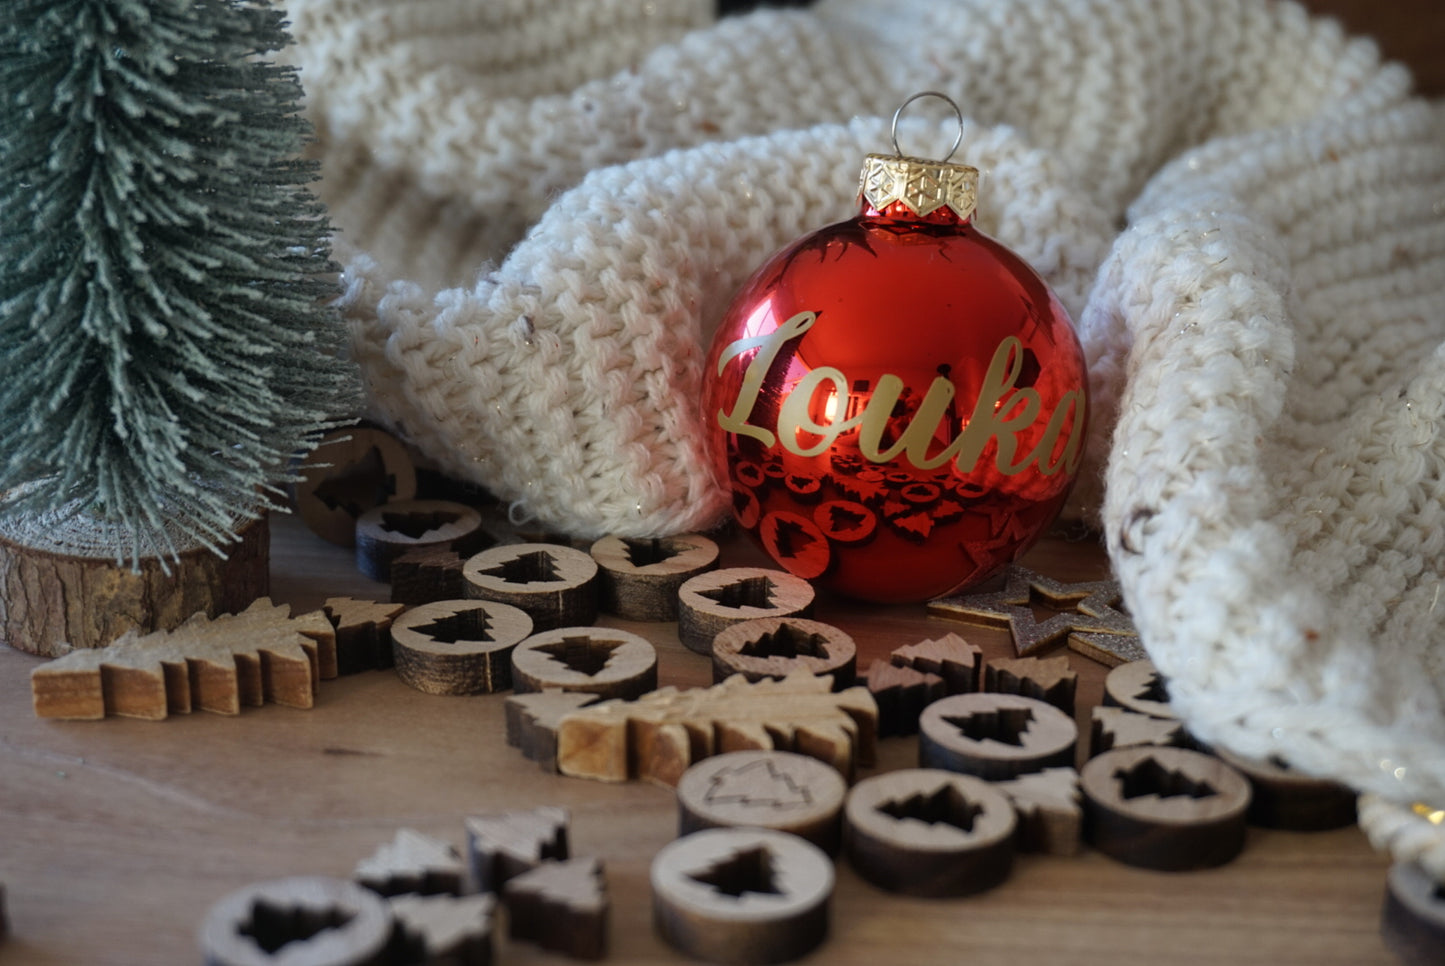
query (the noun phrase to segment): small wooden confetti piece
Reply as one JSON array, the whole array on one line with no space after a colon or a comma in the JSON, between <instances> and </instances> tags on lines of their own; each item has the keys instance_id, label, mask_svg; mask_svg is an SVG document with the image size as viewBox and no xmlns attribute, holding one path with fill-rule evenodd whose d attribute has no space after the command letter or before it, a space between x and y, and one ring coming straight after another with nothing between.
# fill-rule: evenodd
<instances>
[{"instance_id":1,"label":"small wooden confetti piece","mask_svg":"<svg viewBox=\"0 0 1445 966\"><path fill-rule=\"evenodd\" d=\"M536 943L545 949L557 951L575 959L596 960L606 957L608 945L608 920L610 905L602 864L596 858L578 858L545 863L509 879L503 887L503 899L508 911L509 931L512 938Z\"/></svg>"},{"instance_id":2,"label":"small wooden confetti piece","mask_svg":"<svg viewBox=\"0 0 1445 966\"><path fill-rule=\"evenodd\" d=\"M390 581L393 562L404 553L419 547L447 547L467 556L493 541L482 528L481 516L476 510L463 504L439 500L407 500L394 502L368 510L357 519L355 545L357 569L372 580L383 582Z\"/></svg>"},{"instance_id":3,"label":"small wooden confetti piece","mask_svg":"<svg viewBox=\"0 0 1445 966\"><path fill-rule=\"evenodd\" d=\"M512 686L519 695L549 688L589 693L604 698L635 699L657 687L657 652L649 641L635 634L613 628L589 627L569 627L545 631L528 637L512 651Z\"/></svg>"},{"instance_id":4,"label":"small wooden confetti piece","mask_svg":"<svg viewBox=\"0 0 1445 966\"><path fill-rule=\"evenodd\" d=\"M981 650L958 635L950 633L936 639L927 640L895 649L890 656L891 663L912 668L922 672L935 674L943 679L946 692L950 695L979 691L982 663Z\"/></svg>"},{"instance_id":5,"label":"small wooden confetti piece","mask_svg":"<svg viewBox=\"0 0 1445 966\"><path fill-rule=\"evenodd\" d=\"M798 835L832 855L839 850L841 834L841 812L847 788L844 778L832 767L813 758L789 752L756 750L732 752L707 758L688 768L677 784L680 836L712 827L762 827Z\"/></svg>"},{"instance_id":6,"label":"small wooden confetti piece","mask_svg":"<svg viewBox=\"0 0 1445 966\"><path fill-rule=\"evenodd\" d=\"M1251 824L1294 831L1319 831L1355 825L1357 795L1351 788L1335 781L1315 777L1292 769L1280 761L1248 759L1217 747L1212 753L1243 774L1250 782L1252 795L1248 819Z\"/></svg>"},{"instance_id":7,"label":"small wooden confetti piece","mask_svg":"<svg viewBox=\"0 0 1445 966\"><path fill-rule=\"evenodd\" d=\"M568 859L568 812L563 808L544 806L529 810L515 810L497 814L468 817L464 822L468 838L467 853L473 882L481 892L498 892L508 880L547 861L559 861Z\"/></svg>"},{"instance_id":8,"label":"small wooden confetti piece","mask_svg":"<svg viewBox=\"0 0 1445 966\"><path fill-rule=\"evenodd\" d=\"M369 857L358 863L352 878L363 886L385 897L414 893L424 895L444 894L459 895L466 891L466 869L456 849L448 843L408 828L398 830L392 841L383 844Z\"/></svg>"},{"instance_id":9,"label":"small wooden confetti piece","mask_svg":"<svg viewBox=\"0 0 1445 966\"><path fill-rule=\"evenodd\" d=\"M987 662L984 672L984 692L1018 694L1048 703L1069 714L1073 714L1078 677L1069 667L1068 659L1062 656L1048 659L1034 658L997 659Z\"/></svg>"},{"instance_id":10,"label":"small wooden confetti piece","mask_svg":"<svg viewBox=\"0 0 1445 966\"><path fill-rule=\"evenodd\" d=\"M885 737L917 734L920 715L926 706L946 696L944 681L940 676L909 667L890 664L876 659L870 666L866 675L866 684L878 707L878 737Z\"/></svg>"},{"instance_id":11,"label":"small wooden confetti piece","mask_svg":"<svg viewBox=\"0 0 1445 966\"><path fill-rule=\"evenodd\" d=\"M504 705L508 744L519 749L525 758L537 762L547 772L557 772L557 731L562 717L598 700L596 695L577 692L566 692L555 689L546 689L539 692L509 696Z\"/></svg>"},{"instance_id":12,"label":"small wooden confetti piece","mask_svg":"<svg viewBox=\"0 0 1445 966\"><path fill-rule=\"evenodd\" d=\"M1006 879L1012 867L1016 814L1006 795L979 778L936 769L906 769L875 776L859 783L849 794L845 807L846 839L850 863L866 880L888 891L923 897L963 896L992 888Z\"/></svg>"},{"instance_id":13,"label":"small wooden confetti piece","mask_svg":"<svg viewBox=\"0 0 1445 966\"><path fill-rule=\"evenodd\" d=\"M531 618L518 608L486 600L453 600L421 605L404 613L392 625L393 652L398 676L407 685L430 694L466 694L493 693L511 688L511 651L532 633Z\"/></svg>"},{"instance_id":14,"label":"small wooden confetti piece","mask_svg":"<svg viewBox=\"0 0 1445 966\"><path fill-rule=\"evenodd\" d=\"M716 684L736 673L753 682L769 678L778 679L796 671L831 676L834 688L839 690L852 686L856 667L856 646L850 635L833 625L798 617L756 619L733 624L718 633L712 644L713 679Z\"/></svg>"},{"instance_id":15,"label":"small wooden confetti piece","mask_svg":"<svg viewBox=\"0 0 1445 966\"><path fill-rule=\"evenodd\" d=\"M390 668L393 664L391 626L404 609L404 605L341 597L325 600L324 612L335 629L335 662L337 675L347 675L365 670Z\"/></svg>"},{"instance_id":16,"label":"small wooden confetti piece","mask_svg":"<svg viewBox=\"0 0 1445 966\"><path fill-rule=\"evenodd\" d=\"M385 966L489 966L493 961L493 932L496 897L489 894L460 896L440 895L403 895L390 899L389 906L396 925L396 935L392 943L392 957L385 961Z\"/></svg>"},{"instance_id":17,"label":"small wooden confetti piece","mask_svg":"<svg viewBox=\"0 0 1445 966\"><path fill-rule=\"evenodd\" d=\"M716 568L719 555L718 545L706 536L689 534L675 537L640 540L613 536L600 539L591 546L590 553L599 566L599 597L601 610L629 620L648 621L676 621L678 616L678 591L687 580Z\"/></svg>"},{"instance_id":18,"label":"small wooden confetti piece","mask_svg":"<svg viewBox=\"0 0 1445 966\"><path fill-rule=\"evenodd\" d=\"M463 572L467 597L503 603L523 610L532 618L534 630L539 632L559 627L584 626L594 623L598 612L598 565L589 554L567 546L545 543L527 543L496 547L473 556L466 562Z\"/></svg>"},{"instance_id":19,"label":"small wooden confetti piece","mask_svg":"<svg viewBox=\"0 0 1445 966\"><path fill-rule=\"evenodd\" d=\"M711 655L713 640L722 630L734 624L761 618L806 617L812 612L815 594L813 587L806 581L784 571L761 568L728 568L699 575L685 582L679 590L678 634L682 644L698 653Z\"/></svg>"},{"instance_id":20,"label":"small wooden confetti piece","mask_svg":"<svg viewBox=\"0 0 1445 966\"><path fill-rule=\"evenodd\" d=\"M324 436L298 471L299 478L292 488L292 495L299 517L311 532L338 546L354 547L357 521L365 512L394 500L405 501L415 497L417 481L412 461L399 441L379 428L358 426L334 431Z\"/></svg>"},{"instance_id":21,"label":"small wooden confetti piece","mask_svg":"<svg viewBox=\"0 0 1445 966\"><path fill-rule=\"evenodd\" d=\"M680 838L664 847L653 860L650 877L657 930L666 942L692 958L743 966L782 962L802 957L825 941L828 928L828 909L835 882L833 864L822 850L797 836L761 828L712 828Z\"/></svg>"},{"instance_id":22,"label":"small wooden confetti piece","mask_svg":"<svg viewBox=\"0 0 1445 966\"><path fill-rule=\"evenodd\" d=\"M1103 700L1105 705L1118 707L1155 717L1172 719L1177 717L1169 703L1167 684L1151 660L1141 660L1118 666L1109 672L1105 679Z\"/></svg>"},{"instance_id":23,"label":"small wooden confetti piece","mask_svg":"<svg viewBox=\"0 0 1445 966\"><path fill-rule=\"evenodd\" d=\"M1061 855L1074 855L1080 851L1083 817L1078 773L1072 767L1059 767L1023 775L1013 779L994 783L994 787L1003 792L1013 804L1019 816L1018 845L1021 851Z\"/></svg>"},{"instance_id":24,"label":"small wooden confetti piece","mask_svg":"<svg viewBox=\"0 0 1445 966\"><path fill-rule=\"evenodd\" d=\"M978 693L952 696L931 704L920 717L920 766L936 768L976 775L990 780L1005 779L1053 766L1073 765L1078 731L1072 717L1043 701L1016 695Z\"/></svg>"},{"instance_id":25,"label":"small wooden confetti piece","mask_svg":"<svg viewBox=\"0 0 1445 966\"><path fill-rule=\"evenodd\" d=\"M466 558L450 546L426 546L408 550L397 557L391 564L391 600L395 603L411 606L442 600L458 599L466 596L463 572Z\"/></svg>"},{"instance_id":26,"label":"small wooden confetti piece","mask_svg":"<svg viewBox=\"0 0 1445 966\"><path fill-rule=\"evenodd\" d=\"M210 909L200 928L199 939L206 966L262 966L270 962L290 966L365 966L385 962L383 957L393 933L393 918L387 903L374 893L346 880L317 877L297 877L253 884L226 895Z\"/></svg>"},{"instance_id":27,"label":"small wooden confetti piece","mask_svg":"<svg viewBox=\"0 0 1445 966\"><path fill-rule=\"evenodd\" d=\"M1187 736L1181 722L1176 719L1160 718L1118 707L1096 706L1091 710L1092 724L1089 753L1091 757L1112 749L1149 745L1182 747L1187 745Z\"/></svg>"}]
</instances>

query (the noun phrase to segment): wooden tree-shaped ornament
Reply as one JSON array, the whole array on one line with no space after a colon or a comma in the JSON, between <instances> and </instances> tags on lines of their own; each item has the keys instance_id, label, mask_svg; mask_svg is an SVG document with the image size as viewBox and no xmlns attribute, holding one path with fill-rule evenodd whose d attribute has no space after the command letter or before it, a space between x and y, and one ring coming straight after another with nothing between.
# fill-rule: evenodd
<instances>
[{"instance_id":1,"label":"wooden tree-shaped ornament","mask_svg":"<svg viewBox=\"0 0 1445 966\"><path fill-rule=\"evenodd\" d=\"M306 132L295 70L257 58L290 42L279 10L238 0L11 0L0 7L0 372L1 504L7 515L0 544L0 597L7 601L0 630L13 645L44 651L57 632L30 626L46 609L27 602L85 597L91 610L132 610L136 630L172 626L198 609L218 613L211 600L233 577L192 563L226 547L239 527L282 499L293 458L308 451L352 404L354 375L340 357L344 330L327 302L333 289L325 212L306 187L317 166L298 157ZM119 560L159 584L180 584L190 606L183 608L94 570ZM95 647L77 628L106 622L83 615L60 630L57 638ZM71 556L96 559L97 567L74 572L61 565ZM54 531L63 520L72 528L58 547Z\"/></svg>"}]
</instances>

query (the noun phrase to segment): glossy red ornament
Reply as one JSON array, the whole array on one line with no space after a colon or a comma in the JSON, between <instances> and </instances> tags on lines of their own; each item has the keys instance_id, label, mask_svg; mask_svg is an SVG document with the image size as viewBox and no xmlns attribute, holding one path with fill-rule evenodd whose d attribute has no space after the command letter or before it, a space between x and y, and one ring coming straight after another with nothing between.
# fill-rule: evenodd
<instances>
[{"instance_id":1,"label":"glossy red ornament","mask_svg":"<svg viewBox=\"0 0 1445 966\"><path fill-rule=\"evenodd\" d=\"M1019 557L1054 520L1069 491L1080 460L1087 406L1085 362L1070 319L1043 281L1021 258L971 225L976 170L964 166L872 154L865 168L859 215L800 239L771 258L740 290L716 334L707 364L703 411L716 471L732 490L735 518L783 569L850 596L881 602L924 601L982 580Z\"/></svg>"}]
</instances>

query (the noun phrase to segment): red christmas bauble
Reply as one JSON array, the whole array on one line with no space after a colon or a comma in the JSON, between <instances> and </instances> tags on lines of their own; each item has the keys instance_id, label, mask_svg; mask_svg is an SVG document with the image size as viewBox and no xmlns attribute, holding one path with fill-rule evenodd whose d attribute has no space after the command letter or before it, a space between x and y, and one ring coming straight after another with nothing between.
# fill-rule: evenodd
<instances>
[{"instance_id":1,"label":"red christmas bauble","mask_svg":"<svg viewBox=\"0 0 1445 966\"><path fill-rule=\"evenodd\" d=\"M1067 313L1039 276L1021 258L971 225L978 171L967 166L873 154L865 162L859 215L798 240L774 256L741 288L716 333L707 364L703 411L716 471L732 490L734 517L782 568L850 596L881 602L921 601L979 582L1019 557L1053 521L1067 496L1081 456L1087 406L1085 358Z\"/></svg>"}]
</instances>

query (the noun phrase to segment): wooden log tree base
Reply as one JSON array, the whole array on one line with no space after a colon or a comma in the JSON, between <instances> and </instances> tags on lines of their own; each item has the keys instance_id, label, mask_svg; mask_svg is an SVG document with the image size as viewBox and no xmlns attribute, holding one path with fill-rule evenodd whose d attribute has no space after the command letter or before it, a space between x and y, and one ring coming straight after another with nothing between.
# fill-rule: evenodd
<instances>
[{"instance_id":1,"label":"wooden log tree base","mask_svg":"<svg viewBox=\"0 0 1445 966\"><path fill-rule=\"evenodd\" d=\"M1244 847L1250 785L1241 774L1217 758L1187 749L1144 746L1110 751L1091 759L1081 771L1081 785L1085 798L1085 828L1088 841L1102 852L1129 865L1164 871L1177 871L1213 867L1233 860Z\"/></svg>"},{"instance_id":2,"label":"wooden log tree base","mask_svg":"<svg viewBox=\"0 0 1445 966\"><path fill-rule=\"evenodd\" d=\"M1389 870L1381 922L1382 936L1404 966L1436 966L1445 961L1445 894L1420 866L1412 862L1396 862Z\"/></svg>"},{"instance_id":3,"label":"wooden log tree base","mask_svg":"<svg viewBox=\"0 0 1445 966\"><path fill-rule=\"evenodd\" d=\"M417 477L413 463L405 448L395 437L378 428L360 426L331 432L325 436L299 469L299 479L291 486L291 496L299 517L310 531L332 544L349 548L355 546L357 521L362 515L376 507L395 501L409 501L417 495Z\"/></svg>"},{"instance_id":4,"label":"wooden log tree base","mask_svg":"<svg viewBox=\"0 0 1445 966\"><path fill-rule=\"evenodd\" d=\"M679 836L714 827L761 827L798 835L834 856L841 845L841 812L847 789L845 779L832 767L807 756L781 751L742 751L713 756L689 767L678 782Z\"/></svg>"},{"instance_id":5,"label":"wooden log tree base","mask_svg":"<svg viewBox=\"0 0 1445 966\"><path fill-rule=\"evenodd\" d=\"M1077 673L1070 669L1067 657L1061 656L1050 658L1034 658L997 659L987 662L984 671L984 692L1017 694L1051 704L1067 714L1073 715L1078 678Z\"/></svg>"},{"instance_id":6,"label":"wooden log tree base","mask_svg":"<svg viewBox=\"0 0 1445 966\"><path fill-rule=\"evenodd\" d=\"M476 509L459 503L439 500L404 500L372 508L357 518L355 529L355 554L358 571L374 581L387 582L391 580L393 562L408 551L423 547L439 547L453 550L463 556L470 556L495 543L495 539L482 528L482 517Z\"/></svg>"},{"instance_id":7,"label":"wooden log tree base","mask_svg":"<svg viewBox=\"0 0 1445 966\"><path fill-rule=\"evenodd\" d=\"M675 621L678 617L678 591L688 579L716 568L719 557L719 546L707 537L696 533L673 537L638 540L614 536L604 537L591 545L590 554L599 566L599 601L601 610L629 620L646 621Z\"/></svg>"},{"instance_id":8,"label":"wooden log tree base","mask_svg":"<svg viewBox=\"0 0 1445 966\"><path fill-rule=\"evenodd\" d=\"M532 619L518 608L489 601L457 600L424 604L402 614L392 625L393 656L398 677L406 684L425 693L444 695L489 694L511 688L511 658L513 649L532 633Z\"/></svg>"},{"instance_id":9,"label":"wooden log tree base","mask_svg":"<svg viewBox=\"0 0 1445 966\"><path fill-rule=\"evenodd\" d=\"M981 649L956 634L950 633L938 639L930 639L895 649L889 657L892 664L939 676L943 681L947 694L971 693L980 690L980 675L983 662Z\"/></svg>"},{"instance_id":10,"label":"wooden log tree base","mask_svg":"<svg viewBox=\"0 0 1445 966\"><path fill-rule=\"evenodd\" d=\"M1108 706L1118 707L1159 718L1178 719L1169 702L1167 685L1151 660L1143 660L1128 663L1115 668L1105 677L1103 703Z\"/></svg>"},{"instance_id":11,"label":"wooden log tree base","mask_svg":"<svg viewBox=\"0 0 1445 966\"><path fill-rule=\"evenodd\" d=\"M1176 719L1159 718L1118 707L1095 706L1091 711L1092 725L1089 753L1091 757L1113 749L1146 745L1184 747L1188 746L1188 737L1182 723Z\"/></svg>"},{"instance_id":12,"label":"wooden log tree base","mask_svg":"<svg viewBox=\"0 0 1445 966\"><path fill-rule=\"evenodd\" d=\"M903 736L917 734L919 719L925 707L946 696L945 681L937 675L875 659L866 672L866 685L878 707L879 737Z\"/></svg>"},{"instance_id":13,"label":"wooden log tree base","mask_svg":"<svg viewBox=\"0 0 1445 966\"><path fill-rule=\"evenodd\" d=\"M1250 783L1252 796L1247 818L1249 823L1257 826L1295 831L1321 831L1353 825L1357 820L1357 793L1341 783L1304 774L1273 760L1247 759L1221 748L1213 748L1212 753L1243 774Z\"/></svg>"},{"instance_id":14,"label":"wooden log tree base","mask_svg":"<svg viewBox=\"0 0 1445 966\"><path fill-rule=\"evenodd\" d=\"M714 637L731 625L759 618L805 617L811 615L815 597L814 588L808 582L785 571L762 568L742 567L717 570L694 577L683 584L678 593L678 635L682 644L696 653L711 655Z\"/></svg>"},{"instance_id":15,"label":"wooden log tree base","mask_svg":"<svg viewBox=\"0 0 1445 966\"><path fill-rule=\"evenodd\" d=\"M561 627L592 625L598 614L598 566L589 554L567 546L541 543L525 543L496 547L471 557L464 566L463 575L467 597L494 601L519 608L531 616L535 631L539 632Z\"/></svg>"},{"instance_id":16,"label":"wooden log tree base","mask_svg":"<svg viewBox=\"0 0 1445 966\"><path fill-rule=\"evenodd\" d=\"M674 787L685 770L697 760L719 753L751 749L795 751L823 761L850 778L858 765L872 764L876 753L877 707L864 687L833 693L830 679L798 672L783 679L750 683L738 675L710 688L681 690L667 686L633 701L608 701L562 716L557 733L557 767L564 775L616 782L640 779Z\"/></svg>"},{"instance_id":17,"label":"wooden log tree base","mask_svg":"<svg viewBox=\"0 0 1445 966\"><path fill-rule=\"evenodd\" d=\"M856 646L852 637L833 625L798 617L754 619L730 625L716 635L712 646L713 680L716 684L737 673L753 683L764 679L779 679L797 671L831 676L835 691L851 687L856 676Z\"/></svg>"},{"instance_id":18,"label":"wooden log tree base","mask_svg":"<svg viewBox=\"0 0 1445 966\"><path fill-rule=\"evenodd\" d=\"M591 627L564 627L535 634L523 641L512 652L511 682L515 692L525 694L551 689L593 694L605 699L635 699L657 688L657 651L645 638L619 629Z\"/></svg>"},{"instance_id":19,"label":"wooden log tree base","mask_svg":"<svg viewBox=\"0 0 1445 966\"><path fill-rule=\"evenodd\" d=\"M411 606L442 600L458 599L466 596L463 574L465 559L452 548L442 547L423 547L407 551L396 558L391 565L391 600L395 603Z\"/></svg>"},{"instance_id":20,"label":"wooden log tree base","mask_svg":"<svg viewBox=\"0 0 1445 966\"><path fill-rule=\"evenodd\" d=\"M1076 855L1081 851L1083 818L1082 799L1078 772L1072 768L1049 768L1041 772L1022 775L1014 779L994 783L994 787L1005 794L1013 804L1018 817L1018 830L1015 840L1018 851L1063 855Z\"/></svg>"},{"instance_id":21,"label":"wooden log tree base","mask_svg":"<svg viewBox=\"0 0 1445 966\"><path fill-rule=\"evenodd\" d=\"M368 670L390 668L393 664L391 629L394 622L404 609L404 605L333 596L324 602L323 609L335 630L336 643L335 666L329 677L323 668L322 679Z\"/></svg>"},{"instance_id":22,"label":"wooden log tree base","mask_svg":"<svg viewBox=\"0 0 1445 966\"><path fill-rule=\"evenodd\" d=\"M384 897L412 894L423 895L460 895L468 891L467 870L458 852L451 844L408 828L398 830L393 840L380 846L374 854L358 863L353 874L354 881Z\"/></svg>"},{"instance_id":23,"label":"wooden log tree base","mask_svg":"<svg viewBox=\"0 0 1445 966\"><path fill-rule=\"evenodd\" d=\"M394 929L392 915L387 903L378 895L349 881L322 877L298 877L253 884L227 895L212 907L199 930L200 943L205 966L356 966L372 966L381 963Z\"/></svg>"},{"instance_id":24,"label":"wooden log tree base","mask_svg":"<svg viewBox=\"0 0 1445 966\"><path fill-rule=\"evenodd\" d=\"M508 912L509 934L512 938L527 941L576 959L599 960L607 956L610 903L602 863L595 858L577 858L564 861L547 862L508 880L503 887L503 899Z\"/></svg>"},{"instance_id":25,"label":"wooden log tree base","mask_svg":"<svg viewBox=\"0 0 1445 966\"><path fill-rule=\"evenodd\" d=\"M335 637L330 623L320 611L291 618L289 605L274 605L265 597L238 614L209 619L199 613L175 629L143 635L131 633L105 648L77 650L31 670L31 688L35 715L44 718L95 720L111 715L157 720L198 709L228 715L238 714L242 706L260 706L266 702L307 709L314 705L322 664L335 665Z\"/></svg>"},{"instance_id":26,"label":"wooden log tree base","mask_svg":"<svg viewBox=\"0 0 1445 966\"><path fill-rule=\"evenodd\" d=\"M544 771L557 772L557 731L562 717L598 700L596 695L552 689L546 689L536 693L508 696L504 706L508 744L519 749L525 758L537 762Z\"/></svg>"},{"instance_id":27,"label":"wooden log tree base","mask_svg":"<svg viewBox=\"0 0 1445 966\"><path fill-rule=\"evenodd\" d=\"M393 898L388 902L395 921L396 933L386 966L489 966L493 961L493 933L496 898L488 893L456 897L445 895L406 895Z\"/></svg>"},{"instance_id":28,"label":"wooden log tree base","mask_svg":"<svg viewBox=\"0 0 1445 966\"><path fill-rule=\"evenodd\" d=\"M568 829L570 814L565 808L542 806L528 810L513 810L497 814L467 817L464 823L467 835L467 856L473 884L482 893L499 893L507 881L548 861L563 861L569 858Z\"/></svg>"},{"instance_id":29,"label":"wooden log tree base","mask_svg":"<svg viewBox=\"0 0 1445 966\"><path fill-rule=\"evenodd\" d=\"M801 838L771 829L728 829L704 830L668 843L654 858L650 872L656 929L666 942L691 957L724 964L771 964L799 958L822 944L828 932L828 911L835 880L833 865L824 852Z\"/></svg>"},{"instance_id":30,"label":"wooden log tree base","mask_svg":"<svg viewBox=\"0 0 1445 966\"><path fill-rule=\"evenodd\" d=\"M115 561L106 529L85 516L13 515L0 519L0 639L17 650L48 657L62 656L73 648L101 648L131 631L143 634L175 627L198 612L210 617L236 612L269 593L270 529L265 517L240 524L237 541L223 546L224 559L180 534L172 535L178 549L177 559L144 558L136 565Z\"/></svg>"},{"instance_id":31,"label":"wooden log tree base","mask_svg":"<svg viewBox=\"0 0 1445 966\"><path fill-rule=\"evenodd\" d=\"M906 769L875 776L857 784L849 794L844 809L846 850L851 865L868 881L887 891L926 897L963 896L990 889L1007 879L1013 864L1016 813L1008 798L988 783L975 777L934 769Z\"/></svg>"},{"instance_id":32,"label":"wooden log tree base","mask_svg":"<svg viewBox=\"0 0 1445 966\"><path fill-rule=\"evenodd\" d=\"M991 780L1006 779L1056 766L1070 766L1074 762L1078 733L1074 719L1046 702L1017 695L980 693L951 696L926 707L919 721L919 758L920 766L974 775Z\"/></svg>"}]
</instances>

